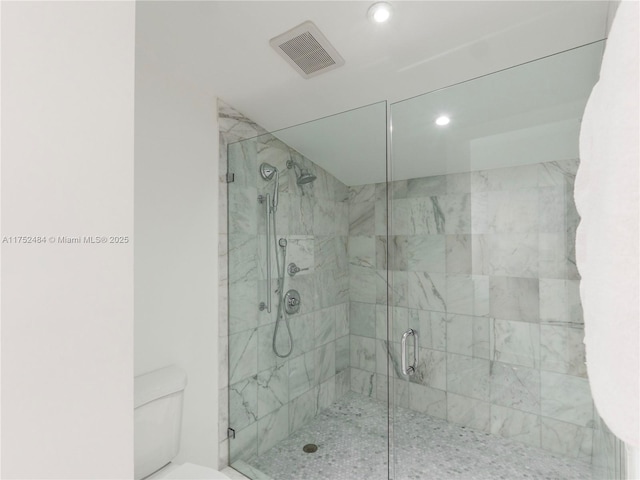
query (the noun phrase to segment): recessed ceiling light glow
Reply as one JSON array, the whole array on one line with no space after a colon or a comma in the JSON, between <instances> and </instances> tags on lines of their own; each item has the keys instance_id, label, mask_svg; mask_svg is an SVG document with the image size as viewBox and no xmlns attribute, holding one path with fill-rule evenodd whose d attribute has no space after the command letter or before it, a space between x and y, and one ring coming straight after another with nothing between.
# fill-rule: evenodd
<instances>
[{"instance_id":1,"label":"recessed ceiling light glow","mask_svg":"<svg viewBox=\"0 0 640 480\"><path fill-rule=\"evenodd\" d=\"M450 118L447 116L443 116L445 115L438 117L435 121L436 124L440 126L444 126L449 124L450 122Z\"/></svg>"},{"instance_id":2,"label":"recessed ceiling light glow","mask_svg":"<svg viewBox=\"0 0 640 480\"><path fill-rule=\"evenodd\" d=\"M383 23L389 20L391 16L392 10L391 5L386 2L379 2L374 4L369 8L368 12L368 16L370 20L376 23Z\"/></svg>"}]
</instances>

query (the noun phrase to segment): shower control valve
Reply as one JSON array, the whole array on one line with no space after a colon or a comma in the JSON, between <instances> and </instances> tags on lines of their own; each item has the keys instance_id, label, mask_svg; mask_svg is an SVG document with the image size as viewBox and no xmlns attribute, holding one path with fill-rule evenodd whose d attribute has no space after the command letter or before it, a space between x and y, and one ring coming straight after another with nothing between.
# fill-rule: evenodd
<instances>
[{"instance_id":1,"label":"shower control valve","mask_svg":"<svg viewBox=\"0 0 640 480\"><path fill-rule=\"evenodd\" d=\"M286 313L290 315L293 314L298 313L300 309L301 301L299 292L293 289L287 291L284 298L286 303L284 305Z\"/></svg>"}]
</instances>

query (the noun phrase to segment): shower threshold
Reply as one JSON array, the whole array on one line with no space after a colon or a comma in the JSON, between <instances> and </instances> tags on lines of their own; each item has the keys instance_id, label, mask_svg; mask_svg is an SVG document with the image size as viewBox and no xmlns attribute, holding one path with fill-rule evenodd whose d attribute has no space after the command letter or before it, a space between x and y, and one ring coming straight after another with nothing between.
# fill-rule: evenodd
<instances>
[{"instance_id":1,"label":"shower threshold","mask_svg":"<svg viewBox=\"0 0 640 480\"><path fill-rule=\"evenodd\" d=\"M443 420L402 408L397 408L394 421L396 432L395 480L488 480L503 479L591 480L591 466L587 463L555 454L505 438L464 427L450 424ZM312 421L262 455L247 460L252 479L270 478L282 480L388 480L388 417L386 404L362 395L350 392L321 413ZM313 443L319 447L315 453L304 453L303 446Z\"/></svg>"}]
</instances>

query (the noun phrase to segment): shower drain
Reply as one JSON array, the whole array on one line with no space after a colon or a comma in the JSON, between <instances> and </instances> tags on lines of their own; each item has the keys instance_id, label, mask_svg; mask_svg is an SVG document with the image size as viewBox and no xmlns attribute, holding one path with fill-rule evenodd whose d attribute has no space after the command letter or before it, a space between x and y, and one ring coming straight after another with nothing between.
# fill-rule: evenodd
<instances>
[{"instance_id":1,"label":"shower drain","mask_svg":"<svg viewBox=\"0 0 640 480\"><path fill-rule=\"evenodd\" d=\"M307 444L303 447L303 451L306 453L315 453L318 449L317 445L313 444Z\"/></svg>"}]
</instances>

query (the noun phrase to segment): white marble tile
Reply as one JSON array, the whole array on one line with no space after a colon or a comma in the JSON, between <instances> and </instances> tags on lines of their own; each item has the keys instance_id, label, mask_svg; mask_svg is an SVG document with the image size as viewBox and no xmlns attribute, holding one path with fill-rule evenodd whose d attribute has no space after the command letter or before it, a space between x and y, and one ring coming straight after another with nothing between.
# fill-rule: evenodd
<instances>
[{"instance_id":1,"label":"white marble tile","mask_svg":"<svg viewBox=\"0 0 640 480\"><path fill-rule=\"evenodd\" d=\"M507 438L511 438L520 442L539 447L541 444L541 433L540 429L541 421L539 416L534 414L524 412L496 405L491 405L491 433Z\"/></svg>"},{"instance_id":2,"label":"white marble tile","mask_svg":"<svg viewBox=\"0 0 640 480\"><path fill-rule=\"evenodd\" d=\"M578 325L583 323L583 313L580 299L579 286L579 281L573 280L540 279L539 287L540 291L540 318L541 322L552 324L567 324Z\"/></svg>"},{"instance_id":3,"label":"white marble tile","mask_svg":"<svg viewBox=\"0 0 640 480\"><path fill-rule=\"evenodd\" d=\"M539 241L537 232L535 233L494 234L484 235L486 253L483 257L484 264L483 270L487 275L504 276L538 278L539 255L538 250L538 243Z\"/></svg>"},{"instance_id":4,"label":"white marble tile","mask_svg":"<svg viewBox=\"0 0 640 480\"><path fill-rule=\"evenodd\" d=\"M284 287L285 292L290 289L294 289L298 291L300 295L300 312L291 316L312 313L318 309L330 305L321 305L318 301L318 289L316 281L322 278L325 273L333 273L331 272L321 272L310 275L292 277L285 280ZM275 309L277 312L277 303L274 301Z\"/></svg>"},{"instance_id":5,"label":"white marble tile","mask_svg":"<svg viewBox=\"0 0 640 480\"><path fill-rule=\"evenodd\" d=\"M551 186L564 186L567 181L572 182L575 180L576 171L580 161L576 159L571 160L557 161L542 163L538 165L538 185L542 187Z\"/></svg>"},{"instance_id":6,"label":"white marble tile","mask_svg":"<svg viewBox=\"0 0 640 480\"><path fill-rule=\"evenodd\" d=\"M335 376L336 372L336 342L331 342L318 348L315 351L315 384L320 384Z\"/></svg>"},{"instance_id":7,"label":"white marble tile","mask_svg":"<svg viewBox=\"0 0 640 480\"><path fill-rule=\"evenodd\" d=\"M317 391L317 400L318 412L330 407L336 400L336 380L335 375L329 379L321 383Z\"/></svg>"},{"instance_id":8,"label":"white marble tile","mask_svg":"<svg viewBox=\"0 0 640 480\"><path fill-rule=\"evenodd\" d=\"M540 339L541 370L567 374L587 378L584 338L584 331L582 326L570 327L559 325L540 325Z\"/></svg>"},{"instance_id":9,"label":"white marble tile","mask_svg":"<svg viewBox=\"0 0 640 480\"><path fill-rule=\"evenodd\" d=\"M316 272L312 277L315 283L307 287L313 288L313 292L308 292L315 295L315 308L320 309L345 303L350 300L349 284L350 280L349 270L347 268Z\"/></svg>"},{"instance_id":10,"label":"white marble tile","mask_svg":"<svg viewBox=\"0 0 640 480\"><path fill-rule=\"evenodd\" d=\"M229 361L230 369L229 376L231 385L232 384L257 374L258 365L257 364L257 354L258 336L257 329L255 329L229 336Z\"/></svg>"},{"instance_id":11,"label":"white marble tile","mask_svg":"<svg viewBox=\"0 0 640 480\"><path fill-rule=\"evenodd\" d=\"M436 350L445 351L447 347L447 339L446 314L443 312L431 312L423 310L419 310L419 325L418 329L420 333L420 345L425 348Z\"/></svg>"},{"instance_id":12,"label":"white marble tile","mask_svg":"<svg viewBox=\"0 0 640 480\"><path fill-rule=\"evenodd\" d=\"M490 319L486 317L477 317L454 314L448 314L446 318L446 346L447 352L463 355L489 359L490 335L490 329L489 327Z\"/></svg>"},{"instance_id":13,"label":"white marble tile","mask_svg":"<svg viewBox=\"0 0 640 480\"><path fill-rule=\"evenodd\" d=\"M467 194L449 194L439 198L441 199L441 207L444 214L445 224L445 233L450 234L463 234L472 232L472 210L471 195Z\"/></svg>"},{"instance_id":14,"label":"white marble tile","mask_svg":"<svg viewBox=\"0 0 640 480\"><path fill-rule=\"evenodd\" d=\"M503 320L496 319L494 323L494 352L493 359L496 361L533 368L539 368L540 364L540 325L532 323Z\"/></svg>"},{"instance_id":15,"label":"white marble tile","mask_svg":"<svg viewBox=\"0 0 640 480\"><path fill-rule=\"evenodd\" d=\"M409 309L402 307L391 307L390 312L391 334L391 341L399 343L403 335L408 329L410 327L415 328L419 328L419 316L415 315L416 310Z\"/></svg>"},{"instance_id":16,"label":"white marble tile","mask_svg":"<svg viewBox=\"0 0 640 480\"><path fill-rule=\"evenodd\" d=\"M289 414L288 403L278 409L262 418L258 422L258 454L262 455L278 443L288 437L289 431Z\"/></svg>"},{"instance_id":17,"label":"white marble tile","mask_svg":"<svg viewBox=\"0 0 640 480\"><path fill-rule=\"evenodd\" d=\"M567 238L564 232L562 233L538 233L538 271L540 278L561 279L568 278L568 261L566 251Z\"/></svg>"},{"instance_id":18,"label":"white marble tile","mask_svg":"<svg viewBox=\"0 0 640 480\"><path fill-rule=\"evenodd\" d=\"M288 388L289 375L288 374L288 363L284 363L280 365L263 371L258 374L257 381L258 418L262 418L266 415L286 405L289 401Z\"/></svg>"},{"instance_id":19,"label":"white marble tile","mask_svg":"<svg viewBox=\"0 0 640 480\"><path fill-rule=\"evenodd\" d=\"M339 236L326 236L315 235L314 252L315 270L326 270L345 269L348 267L347 246L347 237Z\"/></svg>"},{"instance_id":20,"label":"white marble tile","mask_svg":"<svg viewBox=\"0 0 640 480\"><path fill-rule=\"evenodd\" d=\"M292 353L292 358L299 355L313 350L316 345L315 327L316 323L316 312L302 315L296 315L289 317L290 326L294 343L294 347ZM289 336L284 322L281 322L277 338L278 342L279 352L286 351L289 347ZM269 352L273 355L271 344L271 339L266 344ZM270 329L270 335L273 336L273 329Z\"/></svg>"},{"instance_id":21,"label":"white marble tile","mask_svg":"<svg viewBox=\"0 0 640 480\"><path fill-rule=\"evenodd\" d=\"M408 253L409 249L408 242L408 237L404 235L393 235L388 238L387 247L388 250L387 263L389 270L404 271L408 270Z\"/></svg>"},{"instance_id":22,"label":"white marble tile","mask_svg":"<svg viewBox=\"0 0 640 480\"><path fill-rule=\"evenodd\" d=\"M537 232L539 228L538 195L537 189L527 189L525 190L503 191L492 191L488 193L488 229L489 233L533 233Z\"/></svg>"},{"instance_id":23,"label":"white marble tile","mask_svg":"<svg viewBox=\"0 0 640 480\"><path fill-rule=\"evenodd\" d=\"M375 304L376 300L376 271L369 268L350 265L349 270L349 296L352 301L364 302L368 303Z\"/></svg>"},{"instance_id":24,"label":"white marble tile","mask_svg":"<svg viewBox=\"0 0 640 480\"><path fill-rule=\"evenodd\" d=\"M485 316L489 314L489 277L481 275L448 275L446 278L446 289L447 311L453 313L477 316Z\"/></svg>"},{"instance_id":25,"label":"white marble tile","mask_svg":"<svg viewBox=\"0 0 640 480\"><path fill-rule=\"evenodd\" d=\"M233 334L251 329L255 329L258 325L258 319L260 312L258 307L259 302L258 282L254 280L235 283L229 286L228 316L229 320L228 329L228 334Z\"/></svg>"},{"instance_id":26,"label":"white marble tile","mask_svg":"<svg viewBox=\"0 0 640 480\"><path fill-rule=\"evenodd\" d=\"M232 284L258 280L258 251L257 238L255 235L241 234L229 234L229 248L228 252L229 258L229 282Z\"/></svg>"},{"instance_id":27,"label":"white marble tile","mask_svg":"<svg viewBox=\"0 0 640 480\"><path fill-rule=\"evenodd\" d=\"M425 272L408 272L407 276L408 280L408 288L409 296L407 304L411 308L423 310L439 311L443 312L447 310L446 295L446 280L444 275L440 274L429 274Z\"/></svg>"},{"instance_id":28,"label":"white marble tile","mask_svg":"<svg viewBox=\"0 0 640 480\"><path fill-rule=\"evenodd\" d=\"M375 234L375 203L371 202L364 203L349 203L349 235L352 236L364 235L366 236Z\"/></svg>"},{"instance_id":29,"label":"white marble tile","mask_svg":"<svg viewBox=\"0 0 640 480\"><path fill-rule=\"evenodd\" d=\"M487 192L475 192L470 195L471 213L471 234L484 234L491 233L490 224L489 193Z\"/></svg>"},{"instance_id":30,"label":"white marble tile","mask_svg":"<svg viewBox=\"0 0 640 480\"><path fill-rule=\"evenodd\" d=\"M472 428L486 432L490 431L491 418L490 409L490 404L486 402L452 393L447 393L447 420L452 423Z\"/></svg>"},{"instance_id":31,"label":"white marble tile","mask_svg":"<svg viewBox=\"0 0 640 480\"><path fill-rule=\"evenodd\" d=\"M234 384L229 387L230 425L236 430L244 428L258 420L258 416L257 377L255 376Z\"/></svg>"},{"instance_id":32,"label":"white marble tile","mask_svg":"<svg viewBox=\"0 0 640 480\"><path fill-rule=\"evenodd\" d=\"M315 387L296 398L289 403L289 432L290 434L298 430L312 420L318 412L317 397L317 391L319 387Z\"/></svg>"},{"instance_id":33,"label":"white marble tile","mask_svg":"<svg viewBox=\"0 0 640 480\"><path fill-rule=\"evenodd\" d=\"M257 198L258 196L256 187L238 186L234 189L232 185L228 192L228 226L230 234L243 234L255 235L257 232L257 223L258 215L264 213L264 208L259 204Z\"/></svg>"},{"instance_id":34,"label":"white marble tile","mask_svg":"<svg viewBox=\"0 0 640 480\"><path fill-rule=\"evenodd\" d=\"M314 312L313 317L314 315L315 346L317 347L334 341L336 337L336 319L335 321L336 309L333 307L330 307Z\"/></svg>"},{"instance_id":35,"label":"white marble tile","mask_svg":"<svg viewBox=\"0 0 640 480\"><path fill-rule=\"evenodd\" d=\"M387 222L388 216L386 199L375 200L374 215L374 231L375 235L386 235L388 227Z\"/></svg>"},{"instance_id":36,"label":"white marble tile","mask_svg":"<svg viewBox=\"0 0 640 480\"><path fill-rule=\"evenodd\" d=\"M534 322L539 322L539 311L540 305L538 280L529 278L490 276L489 281L490 305L489 316L502 319L521 321Z\"/></svg>"},{"instance_id":37,"label":"white marble tile","mask_svg":"<svg viewBox=\"0 0 640 480\"><path fill-rule=\"evenodd\" d=\"M234 174L234 183L237 188L248 186L251 187L256 187L257 184L256 177L258 171L257 156L257 143L253 138L245 141L234 143L228 145L228 171Z\"/></svg>"},{"instance_id":38,"label":"white marble tile","mask_svg":"<svg viewBox=\"0 0 640 480\"><path fill-rule=\"evenodd\" d=\"M448 353L447 358L446 372L447 378L447 392L462 395L484 401L489 401L491 394L490 371L490 363L488 360Z\"/></svg>"},{"instance_id":39,"label":"white marble tile","mask_svg":"<svg viewBox=\"0 0 640 480\"><path fill-rule=\"evenodd\" d=\"M376 184L365 184L367 185L353 186L348 186L348 198L350 203L366 203L375 201L375 194Z\"/></svg>"},{"instance_id":40,"label":"white marble tile","mask_svg":"<svg viewBox=\"0 0 640 480\"><path fill-rule=\"evenodd\" d=\"M336 338L338 338L349 334L349 318L350 302L337 305L334 307L335 319L335 332Z\"/></svg>"},{"instance_id":41,"label":"white marble tile","mask_svg":"<svg viewBox=\"0 0 640 480\"><path fill-rule=\"evenodd\" d=\"M582 427L572 424L548 418L542 417L541 422L541 445L543 449L572 458L576 458L585 462L590 462L592 453L593 443L593 429Z\"/></svg>"},{"instance_id":42,"label":"white marble tile","mask_svg":"<svg viewBox=\"0 0 640 480\"><path fill-rule=\"evenodd\" d=\"M350 375L350 381L351 391L370 397L375 397L376 393L376 374L373 372L362 370L352 367L349 369Z\"/></svg>"},{"instance_id":43,"label":"white marble tile","mask_svg":"<svg viewBox=\"0 0 640 480\"><path fill-rule=\"evenodd\" d=\"M482 274L483 270L477 271L473 270L474 262L474 258L479 252L475 250L471 235L463 234L457 235L446 235L445 256L445 270L447 274Z\"/></svg>"},{"instance_id":44,"label":"white marble tile","mask_svg":"<svg viewBox=\"0 0 640 480\"><path fill-rule=\"evenodd\" d=\"M376 253L375 236L350 236L348 239L348 253L350 265L372 269L376 268Z\"/></svg>"},{"instance_id":45,"label":"white marble tile","mask_svg":"<svg viewBox=\"0 0 640 480\"><path fill-rule=\"evenodd\" d=\"M538 189L539 195L539 232L544 233L558 233L565 232L565 213L566 203L564 186L560 187L542 187Z\"/></svg>"},{"instance_id":46,"label":"white marble tile","mask_svg":"<svg viewBox=\"0 0 640 480\"><path fill-rule=\"evenodd\" d=\"M385 285L384 293L388 293L388 303L394 306L402 306L406 307L409 306L409 276L408 272L397 272L388 271L387 275L389 279L389 283L388 292ZM379 294L377 293L376 297L378 298ZM378 283L376 287L377 289L379 284ZM387 302L384 300L383 304Z\"/></svg>"},{"instance_id":47,"label":"white marble tile","mask_svg":"<svg viewBox=\"0 0 640 480\"><path fill-rule=\"evenodd\" d=\"M423 348L419 348L419 354L417 366L415 373L409 377L410 382L420 384L424 386L446 391L447 385L447 360L445 352ZM413 351L411 347L408 353L410 359Z\"/></svg>"},{"instance_id":48,"label":"white marble tile","mask_svg":"<svg viewBox=\"0 0 640 480\"><path fill-rule=\"evenodd\" d=\"M444 391L414 383L410 383L409 388L409 409L419 412L427 414L434 417L446 419L447 415L447 409L446 392Z\"/></svg>"},{"instance_id":49,"label":"white marble tile","mask_svg":"<svg viewBox=\"0 0 640 480\"><path fill-rule=\"evenodd\" d=\"M387 305L375 305L375 336L377 339L386 340L388 335L387 330Z\"/></svg>"},{"instance_id":50,"label":"white marble tile","mask_svg":"<svg viewBox=\"0 0 640 480\"><path fill-rule=\"evenodd\" d=\"M350 333L356 335L369 337L373 337L376 332L375 324L376 318L376 305L369 303L365 303L352 301L350 304L349 315ZM385 333L383 338L387 338Z\"/></svg>"},{"instance_id":51,"label":"white marble tile","mask_svg":"<svg viewBox=\"0 0 640 480\"><path fill-rule=\"evenodd\" d=\"M350 366L350 339L348 334L337 339L335 343L336 347L335 364L336 373L343 371Z\"/></svg>"},{"instance_id":52,"label":"white marble tile","mask_svg":"<svg viewBox=\"0 0 640 480\"><path fill-rule=\"evenodd\" d=\"M540 414L540 374L539 370L519 366L515 366L493 361L491 364L491 403L497 405L508 407L531 413Z\"/></svg>"},{"instance_id":53,"label":"white marble tile","mask_svg":"<svg viewBox=\"0 0 640 480\"><path fill-rule=\"evenodd\" d=\"M345 395L351 391L351 375L350 368L346 368L345 370L341 371L336 374L336 397L337 399L341 398Z\"/></svg>"},{"instance_id":54,"label":"white marble tile","mask_svg":"<svg viewBox=\"0 0 640 480\"><path fill-rule=\"evenodd\" d=\"M392 227L396 226L396 219L398 219L398 228L392 228L393 234L403 234L403 233L415 235L436 234L444 234L446 230L445 206L441 205L443 197L429 197L427 198L413 198L405 200L393 200L393 208ZM405 226L405 220L406 222L405 232L401 232L399 228ZM406 211L396 211L402 208L408 209L408 216Z\"/></svg>"},{"instance_id":55,"label":"white marble tile","mask_svg":"<svg viewBox=\"0 0 640 480\"><path fill-rule=\"evenodd\" d=\"M445 235L423 235L421 236L408 236L407 239L405 258L406 256L406 270L413 271L425 271L431 273L446 273ZM403 269L401 268L392 268L395 269Z\"/></svg>"},{"instance_id":56,"label":"white marble tile","mask_svg":"<svg viewBox=\"0 0 640 480\"><path fill-rule=\"evenodd\" d=\"M418 197L429 197L447 194L447 175L441 175L439 176L433 176L410 179L407 181L406 194L407 198Z\"/></svg>"},{"instance_id":57,"label":"white marble tile","mask_svg":"<svg viewBox=\"0 0 640 480\"><path fill-rule=\"evenodd\" d=\"M282 215L278 218L287 218L288 222L288 230L285 232L291 235L311 235L315 232L319 234L330 234L335 233L335 228L332 223L325 221L327 212L321 206L325 206L325 202L320 202L314 203L312 199L308 196L299 196L295 194L283 194L280 201L288 206L287 216ZM333 205L333 202L326 202L326 208L334 207L334 213L338 211L337 205ZM329 228L327 233L325 228Z\"/></svg>"},{"instance_id":58,"label":"white marble tile","mask_svg":"<svg viewBox=\"0 0 640 480\"><path fill-rule=\"evenodd\" d=\"M315 383L315 356L314 351L289 359L289 400L291 401L311 389L312 389Z\"/></svg>"},{"instance_id":59,"label":"white marble tile","mask_svg":"<svg viewBox=\"0 0 640 480\"><path fill-rule=\"evenodd\" d=\"M379 399L389 404L390 403L394 411L397 407L408 409L409 407L409 400L410 382L404 379L396 378L391 381L387 386L391 389L391 394L389 399ZM387 385L386 377L382 377L378 375L378 382L382 381ZM379 386L377 390L381 390Z\"/></svg>"},{"instance_id":60,"label":"white marble tile","mask_svg":"<svg viewBox=\"0 0 640 480\"><path fill-rule=\"evenodd\" d=\"M541 376L541 414L548 417L581 426L589 427L593 426L593 401L591 396L589 384L587 379L568 375L542 371Z\"/></svg>"},{"instance_id":61,"label":"white marble tile","mask_svg":"<svg viewBox=\"0 0 640 480\"><path fill-rule=\"evenodd\" d=\"M232 464L239 460L245 460L257 456L257 422L255 422L245 428L240 430L236 430L235 434L235 438L231 439L229 444L230 456L230 463Z\"/></svg>"},{"instance_id":62,"label":"white marble tile","mask_svg":"<svg viewBox=\"0 0 640 480\"><path fill-rule=\"evenodd\" d=\"M286 265L294 263L302 270L295 276L314 274L315 262L314 236L288 236L287 252L286 257ZM275 273L274 278L277 278L277 273Z\"/></svg>"},{"instance_id":63,"label":"white marble tile","mask_svg":"<svg viewBox=\"0 0 640 480\"><path fill-rule=\"evenodd\" d=\"M375 339L353 335L350 335L350 366L353 368L375 372L376 370L376 352Z\"/></svg>"}]
</instances>

